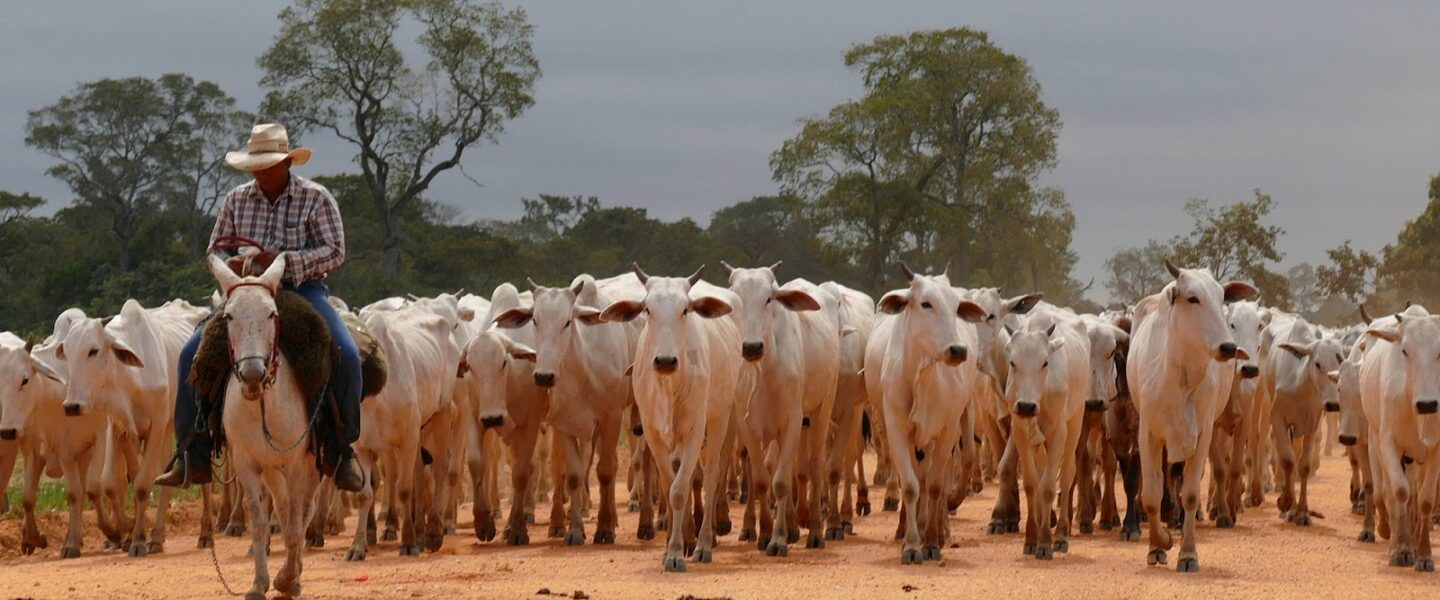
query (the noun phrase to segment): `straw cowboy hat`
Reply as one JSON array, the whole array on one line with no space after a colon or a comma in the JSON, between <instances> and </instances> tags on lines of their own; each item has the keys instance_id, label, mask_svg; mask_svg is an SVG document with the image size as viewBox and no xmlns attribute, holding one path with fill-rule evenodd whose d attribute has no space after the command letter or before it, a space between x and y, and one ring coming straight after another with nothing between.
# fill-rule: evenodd
<instances>
[{"instance_id":1,"label":"straw cowboy hat","mask_svg":"<svg viewBox=\"0 0 1440 600\"><path fill-rule=\"evenodd\" d=\"M275 165L287 158L291 159L293 165L304 165L310 159L311 151L307 148L290 149L287 132L283 125L272 123L254 125L246 150L227 152L225 158L226 164L235 169L248 172L263 170Z\"/></svg>"}]
</instances>

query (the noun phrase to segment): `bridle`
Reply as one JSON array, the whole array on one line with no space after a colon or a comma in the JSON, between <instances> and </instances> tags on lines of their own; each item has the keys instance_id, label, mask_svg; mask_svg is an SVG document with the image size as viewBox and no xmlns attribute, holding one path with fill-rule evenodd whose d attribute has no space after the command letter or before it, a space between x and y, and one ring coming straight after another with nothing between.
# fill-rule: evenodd
<instances>
[{"instance_id":1,"label":"bridle","mask_svg":"<svg viewBox=\"0 0 1440 600\"><path fill-rule=\"evenodd\" d=\"M281 334L281 322L277 315L273 318L274 326L272 341L269 354L265 356L259 355L241 357L237 359L233 340L228 341L228 352L231 363L232 372L238 373L240 363L247 360L264 360L266 365L266 374L262 384L262 391L269 390L274 384L278 375L280 338ZM233 292L242 287L259 287L268 291L273 299L277 290L258 281L240 282L225 290L226 304L233 296Z\"/></svg>"}]
</instances>

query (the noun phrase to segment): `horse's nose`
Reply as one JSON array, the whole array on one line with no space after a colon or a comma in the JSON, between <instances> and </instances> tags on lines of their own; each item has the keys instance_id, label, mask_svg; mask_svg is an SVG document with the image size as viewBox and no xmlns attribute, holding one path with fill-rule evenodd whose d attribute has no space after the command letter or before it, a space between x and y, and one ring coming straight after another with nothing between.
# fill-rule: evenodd
<instances>
[{"instance_id":1,"label":"horse's nose","mask_svg":"<svg viewBox=\"0 0 1440 600\"><path fill-rule=\"evenodd\" d=\"M538 386L547 388L555 386L556 375L553 373L534 372L534 381Z\"/></svg>"}]
</instances>

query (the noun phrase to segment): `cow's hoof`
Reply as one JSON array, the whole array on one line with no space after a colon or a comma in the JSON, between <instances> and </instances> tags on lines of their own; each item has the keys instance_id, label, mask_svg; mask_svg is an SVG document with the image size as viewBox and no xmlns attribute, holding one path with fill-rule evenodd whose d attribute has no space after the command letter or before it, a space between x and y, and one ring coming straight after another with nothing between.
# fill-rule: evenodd
<instances>
[{"instance_id":1,"label":"cow's hoof","mask_svg":"<svg viewBox=\"0 0 1440 600\"><path fill-rule=\"evenodd\" d=\"M453 535L457 532L455 525L451 524L446 524L443 529L443 535Z\"/></svg>"},{"instance_id":2,"label":"cow's hoof","mask_svg":"<svg viewBox=\"0 0 1440 600\"><path fill-rule=\"evenodd\" d=\"M766 555L774 557L783 557L788 555L788 545L784 543L776 541L772 541L765 549Z\"/></svg>"},{"instance_id":3,"label":"cow's hoof","mask_svg":"<svg viewBox=\"0 0 1440 600\"><path fill-rule=\"evenodd\" d=\"M424 547L429 552L437 552L443 547L444 535L434 534L427 534L424 539Z\"/></svg>"},{"instance_id":4,"label":"cow's hoof","mask_svg":"<svg viewBox=\"0 0 1440 600\"><path fill-rule=\"evenodd\" d=\"M1005 533L1019 533L1019 527L1018 522L1006 522L1005 525Z\"/></svg>"},{"instance_id":5,"label":"cow's hoof","mask_svg":"<svg viewBox=\"0 0 1440 600\"><path fill-rule=\"evenodd\" d=\"M593 543L597 545L611 545L615 544L615 532L611 531L597 530L594 535Z\"/></svg>"},{"instance_id":6,"label":"cow's hoof","mask_svg":"<svg viewBox=\"0 0 1440 600\"><path fill-rule=\"evenodd\" d=\"M532 512L530 513L525 513L524 517L526 524L532 524L532 525L536 523L536 515Z\"/></svg>"},{"instance_id":7,"label":"cow's hoof","mask_svg":"<svg viewBox=\"0 0 1440 600\"><path fill-rule=\"evenodd\" d=\"M831 527L826 529L825 534L825 539L833 541L842 541L845 539L846 531L843 525L839 527Z\"/></svg>"},{"instance_id":8,"label":"cow's hoof","mask_svg":"<svg viewBox=\"0 0 1440 600\"><path fill-rule=\"evenodd\" d=\"M1069 553L1069 545L1068 540L1056 540L1053 545L1054 552Z\"/></svg>"},{"instance_id":9,"label":"cow's hoof","mask_svg":"<svg viewBox=\"0 0 1440 600\"><path fill-rule=\"evenodd\" d=\"M686 562L683 556L666 556L663 561L664 570L667 572L685 572L687 567Z\"/></svg>"},{"instance_id":10,"label":"cow's hoof","mask_svg":"<svg viewBox=\"0 0 1440 600\"><path fill-rule=\"evenodd\" d=\"M1176 571L1184 573L1195 573L1200 571L1200 567L1198 557L1182 557L1177 560Z\"/></svg>"},{"instance_id":11,"label":"cow's hoof","mask_svg":"<svg viewBox=\"0 0 1440 600\"><path fill-rule=\"evenodd\" d=\"M656 522L655 526L658 531L669 531L669 523L668 518L662 518Z\"/></svg>"},{"instance_id":12,"label":"cow's hoof","mask_svg":"<svg viewBox=\"0 0 1440 600\"><path fill-rule=\"evenodd\" d=\"M224 534L230 537L243 537L246 532L245 525L233 523L225 527Z\"/></svg>"},{"instance_id":13,"label":"cow's hoof","mask_svg":"<svg viewBox=\"0 0 1440 600\"><path fill-rule=\"evenodd\" d=\"M79 558L81 555L81 549L67 546L61 549L60 554L60 559L68 559Z\"/></svg>"},{"instance_id":14,"label":"cow's hoof","mask_svg":"<svg viewBox=\"0 0 1440 600\"><path fill-rule=\"evenodd\" d=\"M1034 557L1039 560L1052 560L1055 552L1051 547L1044 545L1037 545L1034 550Z\"/></svg>"},{"instance_id":15,"label":"cow's hoof","mask_svg":"<svg viewBox=\"0 0 1440 600\"><path fill-rule=\"evenodd\" d=\"M398 537L396 530L391 528L386 528L381 534L381 541L396 541Z\"/></svg>"},{"instance_id":16,"label":"cow's hoof","mask_svg":"<svg viewBox=\"0 0 1440 600\"><path fill-rule=\"evenodd\" d=\"M547 537L553 539L558 539L564 536L566 531L563 524L555 523L550 526L547 531Z\"/></svg>"},{"instance_id":17,"label":"cow's hoof","mask_svg":"<svg viewBox=\"0 0 1440 600\"><path fill-rule=\"evenodd\" d=\"M718 536L724 536L729 534L733 529L733 523L727 520L725 521L721 521L716 524L715 533Z\"/></svg>"},{"instance_id":18,"label":"cow's hoof","mask_svg":"<svg viewBox=\"0 0 1440 600\"><path fill-rule=\"evenodd\" d=\"M1229 516L1220 516L1215 519L1215 526L1222 529L1229 528L1233 528L1235 524L1233 518Z\"/></svg>"},{"instance_id":19,"label":"cow's hoof","mask_svg":"<svg viewBox=\"0 0 1440 600\"><path fill-rule=\"evenodd\" d=\"M495 538L497 531L496 526L492 523L475 527L475 534L478 540L485 542L490 542Z\"/></svg>"},{"instance_id":20,"label":"cow's hoof","mask_svg":"<svg viewBox=\"0 0 1440 600\"><path fill-rule=\"evenodd\" d=\"M1312 522L1308 512L1300 512L1291 519L1292 523L1298 526L1304 527L1308 527L1312 525Z\"/></svg>"},{"instance_id":21,"label":"cow's hoof","mask_svg":"<svg viewBox=\"0 0 1440 600\"><path fill-rule=\"evenodd\" d=\"M1389 562L1389 566L1411 566L1415 564L1416 560L1416 556L1412 551L1406 550L1396 552L1392 553Z\"/></svg>"},{"instance_id":22,"label":"cow's hoof","mask_svg":"<svg viewBox=\"0 0 1440 600\"><path fill-rule=\"evenodd\" d=\"M1141 533L1138 527L1134 528L1126 528L1121 531L1121 541L1134 542L1141 540Z\"/></svg>"},{"instance_id":23,"label":"cow's hoof","mask_svg":"<svg viewBox=\"0 0 1440 600\"><path fill-rule=\"evenodd\" d=\"M1081 522L1079 525L1079 530L1081 534L1088 535L1094 533L1094 524L1090 522Z\"/></svg>"},{"instance_id":24,"label":"cow's hoof","mask_svg":"<svg viewBox=\"0 0 1440 600\"><path fill-rule=\"evenodd\" d=\"M417 544L409 544L407 545L401 545L399 549L399 556L419 556L422 554L420 546Z\"/></svg>"},{"instance_id":25,"label":"cow's hoof","mask_svg":"<svg viewBox=\"0 0 1440 600\"><path fill-rule=\"evenodd\" d=\"M1373 543L1377 542L1375 534L1373 531L1362 531L1358 537L1358 541L1362 542Z\"/></svg>"},{"instance_id":26,"label":"cow's hoof","mask_svg":"<svg viewBox=\"0 0 1440 600\"><path fill-rule=\"evenodd\" d=\"M1264 501L1263 496L1258 496L1252 495L1246 497L1244 502L1245 506L1250 507L1258 507L1263 505Z\"/></svg>"},{"instance_id":27,"label":"cow's hoof","mask_svg":"<svg viewBox=\"0 0 1440 600\"><path fill-rule=\"evenodd\" d=\"M1163 565L1167 564L1167 558L1165 550L1153 549L1149 551L1147 558L1147 565L1153 566L1156 565Z\"/></svg>"},{"instance_id":28,"label":"cow's hoof","mask_svg":"<svg viewBox=\"0 0 1440 600\"><path fill-rule=\"evenodd\" d=\"M101 547L102 551L109 551L118 549L119 547L116 543L112 541L107 539L102 541L102 545Z\"/></svg>"},{"instance_id":29,"label":"cow's hoof","mask_svg":"<svg viewBox=\"0 0 1440 600\"><path fill-rule=\"evenodd\" d=\"M886 498L881 509L885 512L895 512L899 510L899 500L894 498Z\"/></svg>"},{"instance_id":30,"label":"cow's hoof","mask_svg":"<svg viewBox=\"0 0 1440 600\"><path fill-rule=\"evenodd\" d=\"M856 502L855 509L856 513L861 516L867 516L871 514L872 509L869 500Z\"/></svg>"},{"instance_id":31,"label":"cow's hoof","mask_svg":"<svg viewBox=\"0 0 1440 600\"><path fill-rule=\"evenodd\" d=\"M739 533L738 537L738 541L755 541L757 538L757 534L755 529L747 528L742 528ZM650 538L642 538L646 540ZM653 539L653 532L652 537Z\"/></svg>"},{"instance_id":32,"label":"cow's hoof","mask_svg":"<svg viewBox=\"0 0 1440 600\"><path fill-rule=\"evenodd\" d=\"M1036 545L1027 543L1028 544L1024 544L1022 551L1024 555L1030 556L1035 554L1036 549Z\"/></svg>"},{"instance_id":33,"label":"cow's hoof","mask_svg":"<svg viewBox=\"0 0 1440 600\"><path fill-rule=\"evenodd\" d=\"M937 561L941 559L941 549L937 546L926 546L922 548L922 561Z\"/></svg>"},{"instance_id":34,"label":"cow's hoof","mask_svg":"<svg viewBox=\"0 0 1440 600\"><path fill-rule=\"evenodd\" d=\"M377 538L377 532L373 529L369 529L367 532L366 539L368 546L374 547L378 543Z\"/></svg>"},{"instance_id":35,"label":"cow's hoof","mask_svg":"<svg viewBox=\"0 0 1440 600\"><path fill-rule=\"evenodd\" d=\"M280 524L276 523L270 525L270 531L271 535L276 535L281 533L281 528Z\"/></svg>"},{"instance_id":36,"label":"cow's hoof","mask_svg":"<svg viewBox=\"0 0 1440 600\"><path fill-rule=\"evenodd\" d=\"M638 500L631 499L627 507L629 513L634 513L638 512L640 508L640 504Z\"/></svg>"},{"instance_id":37,"label":"cow's hoof","mask_svg":"<svg viewBox=\"0 0 1440 600\"><path fill-rule=\"evenodd\" d=\"M244 596L244 600L267 600L267 595L263 592L249 592Z\"/></svg>"},{"instance_id":38,"label":"cow's hoof","mask_svg":"<svg viewBox=\"0 0 1440 600\"><path fill-rule=\"evenodd\" d=\"M902 548L901 557L901 564L921 564L923 561L923 556L920 548L907 548Z\"/></svg>"},{"instance_id":39,"label":"cow's hoof","mask_svg":"<svg viewBox=\"0 0 1440 600\"><path fill-rule=\"evenodd\" d=\"M1433 558L1427 557L1417 558L1415 565L1415 570L1418 572L1435 572L1435 564Z\"/></svg>"},{"instance_id":40,"label":"cow's hoof","mask_svg":"<svg viewBox=\"0 0 1440 600\"><path fill-rule=\"evenodd\" d=\"M344 558L345 561L350 562L358 562L366 560L367 549L363 547L352 546L347 552Z\"/></svg>"},{"instance_id":41,"label":"cow's hoof","mask_svg":"<svg viewBox=\"0 0 1440 600\"><path fill-rule=\"evenodd\" d=\"M529 541L528 532L523 528L515 529L511 528L507 528L504 533L504 537L506 545L517 546L528 545Z\"/></svg>"},{"instance_id":42,"label":"cow's hoof","mask_svg":"<svg viewBox=\"0 0 1440 600\"><path fill-rule=\"evenodd\" d=\"M1004 523L998 520L996 521L992 521L987 527L987 534L992 535L1000 535L1006 533L1006 527Z\"/></svg>"},{"instance_id":43,"label":"cow's hoof","mask_svg":"<svg viewBox=\"0 0 1440 600\"><path fill-rule=\"evenodd\" d=\"M692 554L692 561L699 563L710 563L713 559L713 549L706 547L696 547Z\"/></svg>"},{"instance_id":44,"label":"cow's hoof","mask_svg":"<svg viewBox=\"0 0 1440 600\"><path fill-rule=\"evenodd\" d=\"M811 534L807 539L806 545L807 549L823 549L825 546L825 538L815 534Z\"/></svg>"},{"instance_id":45,"label":"cow's hoof","mask_svg":"<svg viewBox=\"0 0 1440 600\"><path fill-rule=\"evenodd\" d=\"M854 531L853 522L842 522L842 527L844 531L847 535L853 535Z\"/></svg>"},{"instance_id":46,"label":"cow's hoof","mask_svg":"<svg viewBox=\"0 0 1440 600\"><path fill-rule=\"evenodd\" d=\"M21 542L21 553L27 556L32 555L36 549L36 547L34 544L27 542Z\"/></svg>"},{"instance_id":47,"label":"cow's hoof","mask_svg":"<svg viewBox=\"0 0 1440 600\"><path fill-rule=\"evenodd\" d=\"M788 531L786 536L786 540L787 544L794 544L799 542L800 536L800 531L798 527Z\"/></svg>"},{"instance_id":48,"label":"cow's hoof","mask_svg":"<svg viewBox=\"0 0 1440 600\"><path fill-rule=\"evenodd\" d=\"M138 558L146 556L149 552L148 544L142 543L132 543L132 544L128 552L129 556Z\"/></svg>"},{"instance_id":49,"label":"cow's hoof","mask_svg":"<svg viewBox=\"0 0 1440 600\"><path fill-rule=\"evenodd\" d=\"M197 541L197 549L205 549L214 547L214 541L212 537L200 537Z\"/></svg>"},{"instance_id":50,"label":"cow's hoof","mask_svg":"<svg viewBox=\"0 0 1440 600\"><path fill-rule=\"evenodd\" d=\"M642 523L638 526L636 535L639 540L653 540L656 536L656 532L653 524L646 523ZM742 541L745 540L744 536L744 532L742 532ZM753 534L753 530L751 530L752 536Z\"/></svg>"},{"instance_id":51,"label":"cow's hoof","mask_svg":"<svg viewBox=\"0 0 1440 600\"><path fill-rule=\"evenodd\" d=\"M1104 518L1099 521L1099 528L1104 531L1111 531L1121 524L1120 523L1119 519Z\"/></svg>"},{"instance_id":52,"label":"cow's hoof","mask_svg":"<svg viewBox=\"0 0 1440 600\"><path fill-rule=\"evenodd\" d=\"M568 546L582 546L585 542L585 536L582 530L574 530L567 533L564 538L564 544Z\"/></svg>"},{"instance_id":53,"label":"cow's hoof","mask_svg":"<svg viewBox=\"0 0 1440 600\"><path fill-rule=\"evenodd\" d=\"M307 536L306 545L311 548L323 548L325 545L325 539L323 535L316 535L312 536Z\"/></svg>"}]
</instances>

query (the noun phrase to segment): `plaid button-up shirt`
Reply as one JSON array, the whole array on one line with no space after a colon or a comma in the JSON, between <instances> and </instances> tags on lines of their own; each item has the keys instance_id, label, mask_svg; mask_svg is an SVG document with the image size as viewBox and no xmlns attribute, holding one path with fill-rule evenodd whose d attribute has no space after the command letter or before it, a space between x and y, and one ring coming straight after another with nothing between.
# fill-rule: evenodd
<instances>
[{"instance_id":1,"label":"plaid button-up shirt","mask_svg":"<svg viewBox=\"0 0 1440 600\"><path fill-rule=\"evenodd\" d=\"M345 261L344 230L336 201L326 188L308 179L291 173L287 187L274 201L268 200L254 180L234 188L228 195L218 213L209 248L211 252L224 258L235 253L214 248L216 240L224 236L240 236L256 241L265 248L281 252L287 262L283 281L295 285L322 278Z\"/></svg>"}]
</instances>

